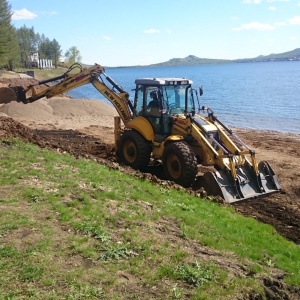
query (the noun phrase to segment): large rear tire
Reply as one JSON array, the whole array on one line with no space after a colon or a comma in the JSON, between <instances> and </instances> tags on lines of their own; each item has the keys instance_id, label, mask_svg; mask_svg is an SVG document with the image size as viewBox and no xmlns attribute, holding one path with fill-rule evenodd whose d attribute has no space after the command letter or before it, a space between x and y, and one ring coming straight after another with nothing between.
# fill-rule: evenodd
<instances>
[{"instance_id":1,"label":"large rear tire","mask_svg":"<svg viewBox=\"0 0 300 300\"><path fill-rule=\"evenodd\" d=\"M165 173L168 179L184 187L190 187L194 183L197 173L197 161L194 153L188 145L184 142L173 142L175 143L168 144L165 149L163 155L162 160Z\"/></svg>"},{"instance_id":2,"label":"large rear tire","mask_svg":"<svg viewBox=\"0 0 300 300\"><path fill-rule=\"evenodd\" d=\"M142 170L148 166L150 160L151 148L150 143L143 138L139 133L133 130L129 130L124 132L120 139L119 150L119 156L121 161L125 164L135 169Z\"/></svg>"}]
</instances>

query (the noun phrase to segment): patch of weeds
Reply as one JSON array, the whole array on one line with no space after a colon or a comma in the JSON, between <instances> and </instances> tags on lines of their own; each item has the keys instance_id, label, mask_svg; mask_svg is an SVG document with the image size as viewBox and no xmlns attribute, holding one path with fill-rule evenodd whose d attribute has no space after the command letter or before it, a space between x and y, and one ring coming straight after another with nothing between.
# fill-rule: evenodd
<instances>
[{"instance_id":1,"label":"patch of weeds","mask_svg":"<svg viewBox=\"0 0 300 300\"><path fill-rule=\"evenodd\" d=\"M44 200L42 195L42 191L39 190L35 188L32 188L28 187L23 190L23 196L27 198L28 200L28 201L36 203L41 202Z\"/></svg>"},{"instance_id":2,"label":"patch of weeds","mask_svg":"<svg viewBox=\"0 0 300 300\"><path fill-rule=\"evenodd\" d=\"M216 268L212 265L201 265L196 259L195 263L188 263L182 264L175 268L171 266L165 266L161 267L159 273L159 277L167 277L185 281L188 284L196 287L200 287L206 284L213 283L218 279L218 275L216 273Z\"/></svg>"},{"instance_id":3,"label":"patch of weeds","mask_svg":"<svg viewBox=\"0 0 300 300\"><path fill-rule=\"evenodd\" d=\"M26 281L34 282L35 281L41 277L43 275L44 271L42 268L29 264L27 265L23 265L23 266L20 270L20 272L21 280Z\"/></svg>"},{"instance_id":4,"label":"patch of weeds","mask_svg":"<svg viewBox=\"0 0 300 300\"><path fill-rule=\"evenodd\" d=\"M75 229L80 232L87 236L92 237L101 241L102 242L106 242L110 240L110 238L99 225L90 223L80 223L76 225L75 224Z\"/></svg>"},{"instance_id":5,"label":"patch of weeds","mask_svg":"<svg viewBox=\"0 0 300 300\"><path fill-rule=\"evenodd\" d=\"M105 294L102 288L97 288L87 285L79 285L77 284L72 286L68 296L66 299L70 300L77 299L89 299L93 298L98 299L104 299L102 298L106 295Z\"/></svg>"},{"instance_id":6,"label":"patch of weeds","mask_svg":"<svg viewBox=\"0 0 300 300\"><path fill-rule=\"evenodd\" d=\"M264 264L269 267L275 267L276 263L275 265L275 259L273 259L267 256L264 256L262 260L263 264Z\"/></svg>"},{"instance_id":7,"label":"patch of weeds","mask_svg":"<svg viewBox=\"0 0 300 300\"><path fill-rule=\"evenodd\" d=\"M137 253L131 250L128 243L125 245L116 243L110 245L105 249L103 254L101 255L99 259L102 260L106 261L109 260L114 260L127 259L131 256L137 255Z\"/></svg>"},{"instance_id":8,"label":"patch of weeds","mask_svg":"<svg viewBox=\"0 0 300 300\"><path fill-rule=\"evenodd\" d=\"M37 203L43 201L43 198L41 196L37 195L31 195L29 199L32 203L33 202Z\"/></svg>"},{"instance_id":9,"label":"patch of weeds","mask_svg":"<svg viewBox=\"0 0 300 300\"><path fill-rule=\"evenodd\" d=\"M18 252L14 247L8 246L3 246L5 247L0 247L0 257L5 258L9 258L18 257L19 253Z\"/></svg>"},{"instance_id":10,"label":"patch of weeds","mask_svg":"<svg viewBox=\"0 0 300 300\"><path fill-rule=\"evenodd\" d=\"M206 265L202 266L196 259L195 263L191 264L184 264L175 269L175 274L174 274L177 279L180 279L185 281L189 284L194 286L199 287L214 281L216 278L215 272L215 268L210 265Z\"/></svg>"}]
</instances>

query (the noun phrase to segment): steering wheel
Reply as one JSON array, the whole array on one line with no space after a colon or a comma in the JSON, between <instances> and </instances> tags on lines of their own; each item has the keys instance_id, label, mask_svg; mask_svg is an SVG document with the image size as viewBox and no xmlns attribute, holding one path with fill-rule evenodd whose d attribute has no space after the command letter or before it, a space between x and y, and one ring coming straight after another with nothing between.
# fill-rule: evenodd
<instances>
[{"instance_id":1,"label":"steering wheel","mask_svg":"<svg viewBox=\"0 0 300 300\"><path fill-rule=\"evenodd\" d=\"M169 114L172 115L178 114L182 114L184 113L184 109L180 107L177 107L176 104L172 103L169 107Z\"/></svg>"}]
</instances>

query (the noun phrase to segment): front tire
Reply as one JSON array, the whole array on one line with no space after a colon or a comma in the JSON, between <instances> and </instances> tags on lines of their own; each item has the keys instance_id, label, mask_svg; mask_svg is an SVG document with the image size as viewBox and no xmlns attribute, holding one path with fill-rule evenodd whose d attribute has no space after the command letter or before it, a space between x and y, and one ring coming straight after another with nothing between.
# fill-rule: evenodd
<instances>
[{"instance_id":1,"label":"front tire","mask_svg":"<svg viewBox=\"0 0 300 300\"><path fill-rule=\"evenodd\" d=\"M197 173L197 161L194 153L188 145L184 142L173 142L175 143L168 144L165 149L163 155L162 160L165 173L168 179L184 187L190 187L194 183Z\"/></svg>"},{"instance_id":2,"label":"front tire","mask_svg":"<svg viewBox=\"0 0 300 300\"><path fill-rule=\"evenodd\" d=\"M129 130L124 132L120 139L119 149L119 153L120 159L123 163L135 169L141 170L147 167L149 163L150 159L151 149L150 143L145 140L137 131Z\"/></svg>"}]
</instances>

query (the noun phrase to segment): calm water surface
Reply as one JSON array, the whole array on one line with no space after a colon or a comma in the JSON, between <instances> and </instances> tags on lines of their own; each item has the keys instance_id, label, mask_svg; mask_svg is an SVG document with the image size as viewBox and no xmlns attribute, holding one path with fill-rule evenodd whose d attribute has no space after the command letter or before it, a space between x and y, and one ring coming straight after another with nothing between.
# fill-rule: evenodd
<instances>
[{"instance_id":1,"label":"calm water surface","mask_svg":"<svg viewBox=\"0 0 300 300\"><path fill-rule=\"evenodd\" d=\"M149 77L185 77L194 81L194 88L202 86L204 90L204 94L200 99L200 105L206 105L210 106L217 116L227 125L234 127L281 131L300 134L300 62L271 62L265 63L218 64L194 66L170 67L155 67L151 68L147 67L129 68L106 68L106 74L110 76L130 94L130 99L133 100L134 93L132 90L135 86L134 82L136 78ZM98 99L110 104L92 85L86 85L68 92L73 98L89 98Z\"/></svg>"}]
</instances>

